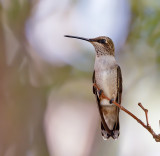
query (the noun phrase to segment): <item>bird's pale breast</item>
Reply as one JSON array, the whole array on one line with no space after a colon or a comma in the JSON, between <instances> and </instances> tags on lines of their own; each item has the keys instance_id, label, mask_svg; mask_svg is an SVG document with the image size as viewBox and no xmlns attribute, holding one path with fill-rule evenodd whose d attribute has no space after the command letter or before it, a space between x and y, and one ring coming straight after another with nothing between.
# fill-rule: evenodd
<instances>
[{"instance_id":1,"label":"bird's pale breast","mask_svg":"<svg viewBox=\"0 0 160 156\"><path fill-rule=\"evenodd\" d=\"M117 65L113 56L101 56L101 58L96 58L95 63L95 76L96 82L100 89L102 89L104 93L107 97L111 99L115 99L117 94ZM106 100L104 100L104 103L106 103ZM103 101L102 102L103 104Z\"/></svg>"}]
</instances>

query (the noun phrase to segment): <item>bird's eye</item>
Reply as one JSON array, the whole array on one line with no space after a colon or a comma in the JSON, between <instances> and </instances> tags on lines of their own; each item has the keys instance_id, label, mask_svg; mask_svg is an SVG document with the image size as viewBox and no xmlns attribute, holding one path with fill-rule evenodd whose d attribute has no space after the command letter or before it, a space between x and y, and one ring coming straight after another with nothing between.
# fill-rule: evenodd
<instances>
[{"instance_id":1,"label":"bird's eye","mask_svg":"<svg viewBox=\"0 0 160 156\"><path fill-rule=\"evenodd\" d=\"M105 39L101 39L99 40L98 41L98 42L103 44L107 42L106 41Z\"/></svg>"}]
</instances>

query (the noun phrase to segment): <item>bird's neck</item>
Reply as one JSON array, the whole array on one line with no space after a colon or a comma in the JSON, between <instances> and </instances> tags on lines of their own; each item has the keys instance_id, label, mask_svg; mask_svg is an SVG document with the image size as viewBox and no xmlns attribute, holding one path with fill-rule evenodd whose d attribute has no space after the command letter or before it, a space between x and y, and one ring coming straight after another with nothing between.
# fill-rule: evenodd
<instances>
[{"instance_id":1,"label":"bird's neck","mask_svg":"<svg viewBox=\"0 0 160 156\"><path fill-rule=\"evenodd\" d=\"M95 60L95 64L94 69L97 70L104 70L108 68L110 68L116 64L116 61L114 56L112 55L102 55L100 56L96 56Z\"/></svg>"},{"instance_id":2,"label":"bird's neck","mask_svg":"<svg viewBox=\"0 0 160 156\"><path fill-rule=\"evenodd\" d=\"M98 57L103 55L107 56L108 55L113 55L114 57L114 49L109 48L111 47L107 47L99 46L95 45L94 47L95 47L96 54Z\"/></svg>"}]
</instances>

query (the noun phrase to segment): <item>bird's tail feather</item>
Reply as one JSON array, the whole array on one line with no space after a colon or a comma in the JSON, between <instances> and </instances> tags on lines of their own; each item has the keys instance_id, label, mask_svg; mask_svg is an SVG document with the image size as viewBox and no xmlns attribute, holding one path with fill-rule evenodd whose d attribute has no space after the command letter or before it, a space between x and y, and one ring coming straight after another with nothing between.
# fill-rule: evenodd
<instances>
[{"instance_id":1,"label":"bird's tail feather","mask_svg":"<svg viewBox=\"0 0 160 156\"><path fill-rule=\"evenodd\" d=\"M110 138L111 136L113 139L117 139L120 133L119 128L119 119L116 124L114 126L111 134L108 134L104 127L102 123L101 124L101 133L104 140L106 140Z\"/></svg>"}]
</instances>

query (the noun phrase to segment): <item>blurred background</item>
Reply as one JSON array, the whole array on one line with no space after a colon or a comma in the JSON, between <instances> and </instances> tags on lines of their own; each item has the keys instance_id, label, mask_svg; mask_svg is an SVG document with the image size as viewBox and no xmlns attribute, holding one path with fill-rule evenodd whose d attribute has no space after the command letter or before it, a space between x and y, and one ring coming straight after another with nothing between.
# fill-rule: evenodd
<instances>
[{"instance_id":1,"label":"blurred background","mask_svg":"<svg viewBox=\"0 0 160 156\"><path fill-rule=\"evenodd\" d=\"M120 135L117 141L111 139L104 141L101 136L100 125L100 118L95 98L92 92L92 84L91 79L93 70L95 54L94 49L89 43L74 39L64 38L64 35L75 35L90 38L103 35L112 38L115 44L116 52L116 60L121 67L123 78L123 90L122 105L136 115L145 122L145 117L144 112L136 105L140 101L149 111L149 121L156 133L160 133L159 121L160 117L160 19L160 0L153 0L82 0L0 0L0 108L0 156L107 156L138 156L142 155L147 156L151 155L156 156L160 156L160 146L145 129L129 116L121 111L120 114Z\"/></svg>"}]
</instances>

